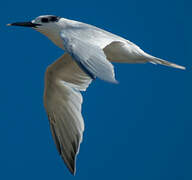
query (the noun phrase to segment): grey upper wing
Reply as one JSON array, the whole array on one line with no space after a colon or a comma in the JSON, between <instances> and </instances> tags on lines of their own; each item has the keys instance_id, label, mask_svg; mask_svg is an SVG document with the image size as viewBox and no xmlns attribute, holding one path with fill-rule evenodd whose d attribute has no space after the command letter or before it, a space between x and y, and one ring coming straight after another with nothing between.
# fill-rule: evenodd
<instances>
[{"instance_id":1,"label":"grey upper wing","mask_svg":"<svg viewBox=\"0 0 192 180\"><path fill-rule=\"evenodd\" d=\"M83 72L69 54L64 54L55 62L47 68L45 79L44 104L50 122L50 126L53 137L58 150L70 172L73 174L75 173L75 161L79 148L81 142L84 129L84 125L83 118L81 114L82 95L81 95L80 91L85 91L91 82L91 78Z\"/></svg>"},{"instance_id":2,"label":"grey upper wing","mask_svg":"<svg viewBox=\"0 0 192 180\"><path fill-rule=\"evenodd\" d=\"M73 58L78 64L89 76L93 78L97 77L103 80L111 82L116 83L113 65L106 59L106 56L101 48L93 43L92 43L85 38L84 38L77 33L75 33L76 31L72 29L71 30L67 29L68 30L63 30L61 33L61 37L63 40L65 49Z\"/></svg>"},{"instance_id":3,"label":"grey upper wing","mask_svg":"<svg viewBox=\"0 0 192 180\"><path fill-rule=\"evenodd\" d=\"M101 51L102 50L103 50L105 55L108 60L112 62L125 63L143 63L150 62L156 64L160 64L173 67L176 68L185 69L185 67L176 64L171 62L166 61L162 59L152 56L149 54L143 51L140 47L133 43L117 35L111 33L104 30L88 24L73 21L69 21L71 22L66 26L68 27L64 29L62 34L67 37L72 38L80 39L87 44L91 48L85 48L87 51L94 46L95 47L99 47ZM94 51L97 52L98 54L98 51Z\"/></svg>"}]
</instances>

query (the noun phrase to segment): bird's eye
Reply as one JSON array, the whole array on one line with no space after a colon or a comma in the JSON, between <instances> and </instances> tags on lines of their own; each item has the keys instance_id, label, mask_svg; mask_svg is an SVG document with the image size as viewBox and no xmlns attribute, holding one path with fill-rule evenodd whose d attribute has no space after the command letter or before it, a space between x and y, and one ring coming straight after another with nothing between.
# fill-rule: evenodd
<instances>
[{"instance_id":1,"label":"bird's eye","mask_svg":"<svg viewBox=\"0 0 192 180\"><path fill-rule=\"evenodd\" d=\"M45 23L49 22L48 18L43 18L42 17L41 22Z\"/></svg>"}]
</instances>

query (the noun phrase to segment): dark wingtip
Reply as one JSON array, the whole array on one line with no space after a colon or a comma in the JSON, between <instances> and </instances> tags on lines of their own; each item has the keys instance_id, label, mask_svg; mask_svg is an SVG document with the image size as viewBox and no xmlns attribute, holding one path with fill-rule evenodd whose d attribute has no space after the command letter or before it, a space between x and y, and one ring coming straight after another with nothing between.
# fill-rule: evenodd
<instances>
[{"instance_id":1,"label":"dark wingtip","mask_svg":"<svg viewBox=\"0 0 192 180\"><path fill-rule=\"evenodd\" d=\"M61 152L61 156L64 162L71 174L75 176L76 172L76 155L72 156L70 157L72 158L67 157L69 158L63 157L62 153Z\"/></svg>"},{"instance_id":2,"label":"dark wingtip","mask_svg":"<svg viewBox=\"0 0 192 180\"><path fill-rule=\"evenodd\" d=\"M75 176L76 173L76 169L75 160L71 160L73 161L70 161L69 167L67 164L67 167L72 175Z\"/></svg>"},{"instance_id":3,"label":"dark wingtip","mask_svg":"<svg viewBox=\"0 0 192 180\"><path fill-rule=\"evenodd\" d=\"M76 174L76 169L74 168L73 167L72 171L70 171L73 176L77 175Z\"/></svg>"}]
</instances>

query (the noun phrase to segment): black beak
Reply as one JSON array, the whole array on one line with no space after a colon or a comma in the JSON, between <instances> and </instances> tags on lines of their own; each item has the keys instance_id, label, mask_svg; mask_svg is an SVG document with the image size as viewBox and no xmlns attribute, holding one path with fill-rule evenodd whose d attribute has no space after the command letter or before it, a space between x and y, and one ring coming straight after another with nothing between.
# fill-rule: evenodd
<instances>
[{"instance_id":1,"label":"black beak","mask_svg":"<svg viewBox=\"0 0 192 180\"><path fill-rule=\"evenodd\" d=\"M34 27L41 26L41 24L40 24L29 22L14 22L16 23L7 24L7 26L18 26L31 27L36 28Z\"/></svg>"}]
</instances>

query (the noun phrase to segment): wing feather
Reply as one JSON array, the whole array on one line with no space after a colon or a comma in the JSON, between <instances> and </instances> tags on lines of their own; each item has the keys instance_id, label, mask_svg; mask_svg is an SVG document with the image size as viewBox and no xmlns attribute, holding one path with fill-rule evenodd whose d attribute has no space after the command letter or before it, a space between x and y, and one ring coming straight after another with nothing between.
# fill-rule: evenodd
<instances>
[{"instance_id":1,"label":"wing feather","mask_svg":"<svg viewBox=\"0 0 192 180\"><path fill-rule=\"evenodd\" d=\"M80 143L81 143L84 129L84 125L83 118L81 114L82 95L81 95L80 91L85 91L87 87L88 87L92 80L76 63L69 54L65 54L58 59L58 60L48 67L46 73L45 78L45 82L44 103L48 116L50 123L50 129L58 151L71 173L75 175L75 165L76 157L79 151Z\"/></svg>"},{"instance_id":2,"label":"wing feather","mask_svg":"<svg viewBox=\"0 0 192 180\"><path fill-rule=\"evenodd\" d=\"M65 49L73 58L79 65L88 75L94 79L96 77L100 78L100 79L114 83L116 83L114 69L113 65L106 59L106 56L103 50L98 46L89 42L84 39L83 40L77 36L79 34L76 34L68 29L67 30L63 30L61 33L61 37L63 40Z\"/></svg>"},{"instance_id":3,"label":"wing feather","mask_svg":"<svg viewBox=\"0 0 192 180\"><path fill-rule=\"evenodd\" d=\"M156 64L161 64L163 65L181 69L185 69L185 67L178 65L174 63L163 60L153 56L145 52L138 46L130 41L123 38L117 35L111 33L104 30L91 25L75 21L67 20L68 19L63 19L64 22L66 26L62 32L63 36L66 36L65 35L70 38L83 41L89 47L84 50L88 51L88 53L90 49L89 46L91 45L95 47L99 47L102 51L103 50L106 57L110 62L125 63L144 63L148 62ZM99 52L94 50L98 55ZM105 76L101 74L102 75L101 79ZM87 66L90 64L86 64Z\"/></svg>"}]
</instances>

